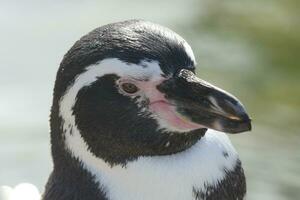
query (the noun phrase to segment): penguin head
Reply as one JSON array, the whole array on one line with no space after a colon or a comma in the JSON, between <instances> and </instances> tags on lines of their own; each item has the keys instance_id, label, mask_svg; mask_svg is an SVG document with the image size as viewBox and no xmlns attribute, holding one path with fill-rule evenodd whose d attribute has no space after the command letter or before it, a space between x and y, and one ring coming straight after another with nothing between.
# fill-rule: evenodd
<instances>
[{"instance_id":1,"label":"penguin head","mask_svg":"<svg viewBox=\"0 0 300 200\"><path fill-rule=\"evenodd\" d=\"M171 30L152 23L140 20L130 20L100 27L87 34L74 44L65 56L58 71L55 84L51 120L52 143L60 143L67 152L85 146L84 151L90 151L94 156L112 164L124 164L141 156L168 155L182 151L190 147L203 136L208 128L229 133L237 133L250 130L251 126L250 120L241 103L232 95L195 76L196 62L191 48L185 40Z\"/></svg>"}]
</instances>

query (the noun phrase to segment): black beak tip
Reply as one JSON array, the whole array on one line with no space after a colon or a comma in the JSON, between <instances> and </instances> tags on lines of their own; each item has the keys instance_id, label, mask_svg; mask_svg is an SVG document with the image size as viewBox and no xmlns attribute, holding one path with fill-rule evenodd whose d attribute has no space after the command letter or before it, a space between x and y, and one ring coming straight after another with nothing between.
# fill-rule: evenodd
<instances>
[{"instance_id":1,"label":"black beak tip","mask_svg":"<svg viewBox=\"0 0 300 200\"><path fill-rule=\"evenodd\" d=\"M238 119L231 119L228 121L223 121L223 124L224 132L235 134L244 132L251 131L252 129L251 118L244 112L243 114L238 116Z\"/></svg>"},{"instance_id":2,"label":"black beak tip","mask_svg":"<svg viewBox=\"0 0 300 200\"><path fill-rule=\"evenodd\" d=\"M241 106L240 112L238 113L238 117L240 122L237 124L239 124L237 129L236 131L237 133L242 132L250 131L252 130L252 126L251 122L252 120L247 113L244 108L244 107Z\"/></svg>"},{"instance_id":3,"label":"black beak tip","mask_svg":"<svg viewBox=\"0 0 300 200\"><path fill-rule=\"evenodd\" d=\"M245 131L251 131L252 129L251 119L249 118L245 123L244 121L245 125Z\"/></svg>"},{"instance_id":4,"label":"black beak tip","mask_svg":"<svg viewBox=\"0 0 300 200\"><path fill-rule=\"evenodd\" d=\"M247 119L242 120L239 124L236 130L236 133L240 133L250 131L252 130L252 127L251 120L248 116Z\"/></svg>"}]
</instances>

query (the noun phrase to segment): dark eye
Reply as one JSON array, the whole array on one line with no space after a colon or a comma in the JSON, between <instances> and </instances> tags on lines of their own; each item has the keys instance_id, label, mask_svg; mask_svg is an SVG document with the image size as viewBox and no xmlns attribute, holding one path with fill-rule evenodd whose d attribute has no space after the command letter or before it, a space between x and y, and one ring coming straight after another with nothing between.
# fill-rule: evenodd
<instances>
[{"instance_id":1,"label":"dark eye","mask_svg":"<svg viewBox=\"0 0 300 200\"><path fill-rule=\"evenodd\" d=\"M122 90L126 92L126 93L133 94L137 92L139 90L137 86L131 83L122 83L121 86Z\"/></svg>"}]
</instances>

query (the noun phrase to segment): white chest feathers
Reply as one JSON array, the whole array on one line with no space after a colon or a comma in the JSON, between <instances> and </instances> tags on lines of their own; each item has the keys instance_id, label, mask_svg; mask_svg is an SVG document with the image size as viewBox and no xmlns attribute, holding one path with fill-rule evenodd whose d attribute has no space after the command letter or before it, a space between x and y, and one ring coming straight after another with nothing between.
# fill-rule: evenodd
<instances>
[{"instance_id":1,"label":"white chest feathers","mask_svg":"<svg viewBox=\"0 0 300 200\"><path fill-rule=\"evenodd\" d=\"M168 156L141 157L134 161L128 163L126 167L117 166L111 167L102 160L94 156L88 149L86 144L78 132L71 135L66 133L66 143L72 154L83 162L85 168L93 174L98 182L100 187L106 192L106 195L109 200L191 200L195 199L193 192L193 188L204 191L205 185L214 185L226 176L224 169L229 171L234 169L238 158L238 156L227 136L223 133L212 131L208 131L202 139L189 149L183 152Z\"/></svg>"}]
</instances>

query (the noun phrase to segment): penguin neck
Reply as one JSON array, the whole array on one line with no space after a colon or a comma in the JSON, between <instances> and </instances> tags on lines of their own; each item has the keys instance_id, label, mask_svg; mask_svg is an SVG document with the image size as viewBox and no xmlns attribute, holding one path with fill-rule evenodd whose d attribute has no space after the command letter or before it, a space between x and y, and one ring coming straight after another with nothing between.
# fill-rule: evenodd
<instances>
[{"instance_id":1,"label":"penguin neck","mask_svg":"<svg viewBox=\"0 0 300 200\"><path fill-rule=\"evenodd\" d=\"M103 199L107 198L110 199L146 199L150 195L149 191L157 191L152 194L155 199L192 199L191 195L206 195L207 190L211 187L214 193L219 193L221 185L217 183L227 180L227 176L229 176L229 185L225 185L230 188L230 182L239 182L243 183L243 174L240 169L236 168L238 161L237 155L226 136L220 133L209 133L195 144L185 151L166 156L142 156L133 161L129 161L125 166L118 165L112 166L101 158L95 156L87 149L80 145L80 138L76 138L76 133L73 133L71 141L67 136L66 141L72 142L77 141L76 149L66 146L71 151L65 151L65 158L60 161L60 166L56 166L53 175L62 188L72 188L67 191L79 191L87 195L93 194L95 200L98 194ZM180 188L177 183L184 180L184 189L179 193L182 198L173 196L166 198L169 195L168 190L178 191ZM146 183L150 180L155 184L148 187L139 186L139 183ZM86 188L82 191L80 191L82 186ZM234 180L231 181L231 173ZM211 156L208 157L208 151ZM127 183L129 179L131 184ZM195 191L191 192L194 187ZM189 169L183 171L181 169ZM163 178L164 182L160 182ZM242 191L237 194L242 194Z\"/></svg>"},{"instance_id":2,"label":"penguin neck","mask_svg":"<svg viewBox=\"0 0 300 200\"><path fill-rule=\"evenodd\" d=\"M104 190L100 186L99 179L94 175L100 173L101 175L101 171L89 168L83 161L71 154L73 153L66 148L64 138L62 132L52 132L51 135L53 160L54 164L54 168L46 186L44 195L43 196L43 200L50 200L54 199L59 200L66 199L70 198L71 199L75 197L81 199L91 200L98 199L106 199ZM197 140L190 140L191 143L189 145L191 146L201 138L200 136ZM103 159L100 159L102 164ZM105 165L108 166L113 166L111 165Z\"/></svg>"},{"instance_id":3,"label":"penguin neck","mask_svg":"<svg viewBox=\"0 0 300 200\"><path fill-rule=\"evenodd\" d=\"M187 176L192 180L197 175L198 185L194 193L201 195L201 191L205 191L205 184L215 185L215 181L225 180L226 175L226 171L236 171L235 168L237 161L237 156L225 137L221 134L208 134L204 137L199 137L194 140L196 144L191 143L190 147L184 148L171 156L142 156L134 161L128 161L128 165L124 166L117 164L113 166L101 157L97 157L92 153L79 132L74 131L71 135L61 130L60 126L58 126L51 131L52 150L54 165L54 170L47 184L43 200L50 200L75 199L73 198L90 200L99 199L107 200L107 198L112 199L119 199L110 197L114 194L110 191L119 186L125 187L127 183L123 182L126 180L138 181L142 177L146 183L149 178L155 179L155 174L161 174L160 179L166 171L163 169L169 169L174 172L172 177L165 180L170 181L164 187L178 189L176 185L172 185L177 176L182 173L180 165L189 165L183 168L193 167L177 179L180 180ZM182 194L186 196L194 186L191 181L185 184L190 187ZM243 173L239 171L236 173L239 175L238 179L244 183ZM141 195L146 195L148 192L147 188L140 188ZM211 159L206 158L208 150L212 154ZM192 174L188 171L195 171L199 170L198 174ZM123 195L120 191L118 190L116 195ZM133 194L126 190L128 193L128 197ZM153 187L159 192L161 187L157 188ZM152 182L159 183L159 179ZM124 181L124 175L128 177ZM229 153L224 155L223 151ZM164 193L156 195L167 195ZM194 159L195 155L197 155L197 159ZM172 165L172 161L177 162ZM205 160L205 165L201 162ZM242 190L239 195L244 193ZM112 183L116 185L109 185ZM159 166L163 167L157 168Z\"/></svg>"},{"instance_id":4,"label":"penguin neck","mask_svg":"<svg viewBox=\"0 0 300 200\"><path fill-rule=\"evenodd\" d=\"M64 131L62 126L63 120L57 115L58 111L53 107L50 123L51 129L51 143L54 168L46 186L43 200L48 200L53 199L60 200L60 196L72 199L74 196L82 197L78 199L101 199L105 200L105 196L103 190L99 185L99 179L96 180L95 174L101 173L100 169L106 169L116 165L123 166L128 162L137 159L141 156L169 155L184 151L191 147L205 135L206 129L196 131L184 134L166 134L162 137L160 136L161 141L157 144L160 149L160 151L155 152L153 151L143 155L138 155L128 156L128 154L120 155L117 158L115 154L105 154L111 147L109 142L106 146L102 146L103 157L98 155L96 156L91 152L89 150L88 146L80 146L86 144L78 130L71 134ZM88 161L94 163L94 166L103 166L103 168L92 169L87 163L81 159L83 157L88 158ZM79 146L70 146L70 144L75 144L69 139L74 139L81 142Z\"/></svg>"}]
</instances>

